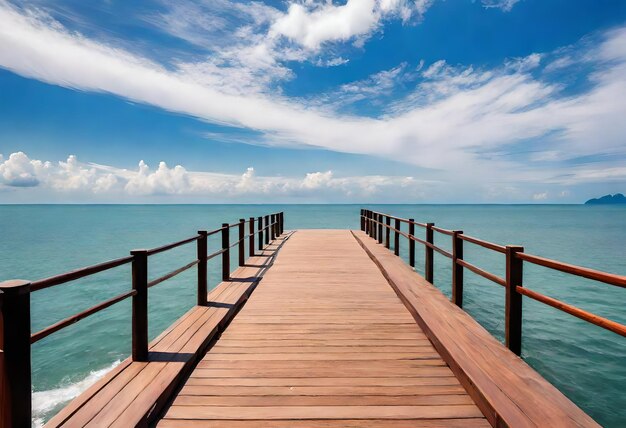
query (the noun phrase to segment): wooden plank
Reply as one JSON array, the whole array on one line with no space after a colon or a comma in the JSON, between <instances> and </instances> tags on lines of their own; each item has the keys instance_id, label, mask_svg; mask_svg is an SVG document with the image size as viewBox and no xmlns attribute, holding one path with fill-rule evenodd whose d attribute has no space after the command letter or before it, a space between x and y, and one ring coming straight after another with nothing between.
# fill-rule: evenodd
<instances>
[{"instance_id":1,"label":"wooden plank","mask_svg":"<svg viewBox=\"0 0 626 428\"><path fill-rule=\"evenodd\" d=\"M382 395L441 395L462 394L466 391L460 385L421 385L399 386L282 386L216 386L192 385L186 384L179 393L179 395L219 395L223 396L272 395Z\"/></svg>"},{"instance_id":2,"label":"wooden plank","mask_svg":"<svg viewBox=\"0 0 626 428\"><path fill-rule=\"evenodd\" d=\"M428 405L470 405L474 403L467 394L447 395L401 395L397 396L391 395L325 395L265 396L261 395L241 396L209 396L179 395L173 405L182 406L208 406L253 407L262 406L266 407L279 406L347 406L363 405L374 406L386 406L399 405L403 406Z\"/></svg>"},{"instance_id":3,"label":"wooden plank","mask_svg":"<svg viewBox=\"0 0 626 428\"><path fill-rule=\"evenodd\" d=\"M339 360L328 360L324 359L316 360L312 359L294 360L234 360L224 359L214 360L205 359L197 364L198 371L205 369L221 369L225 368L244 369L259 369L282 368L297 369L295 368L316 369L329 369L341 367L356 369L361 369L380 370L398 368L417 368L426 369L430 367L446 367L446 364L440 359L382 359ZM382 354L380 352L372 355L374 357Z\"/></svg>"},{"instance_id":4,"label":"wooden plank","mask_svg":"<svg viewBox=\"0 0 626 428\"><path fill-rule=\"evenodd\" d=\"M257 419L267 420L286 419L406 419L461 418L481 418L482 416L476 405L466 405L416 406L282 406L260 407L194 406L171 406L166 414L165 419L232 419L236 420Z\"/></svg>"},{"instance_id":5,"label":"wooden plank","mask_svg":"<svg viewBox=\"0 0 626 428\"><path fill-rule=\"evenodd\" d=\"M356 378L352 377L346 378L337 377L331 378L317 377L295 378L225 378L191 377L186 381L186 385L229 386L319 386L323 385L332 386L400 386L423 385L460 385L459 381L452 375L447 377L427 377L379 378L374 377L370 378Z\"/></svg>"},{"instance_id":6,"label":"wooden plank","mask_svg":"<svg viewBox=\"0 0 626 428\"><path fill-rule=\"evenodd\" d=\"M243 347L224 346L220 345L212 347L211 351L211 355L220 354L282 354L286 353L291 354L315 354L321 352L332 354L343 353L354 353L377 354L384 353L396 355L399 353L404 353L408 354L430 352L437 356L438 355L430 344L423 346L400 346L387 348L379 346L334 346L330 345L324 346L287 346L279 347L275 346L267 347ZM375 356L369 356L373 360Z\"/></svg>"},{"instance_id":7,"label":"wooden plank","mask_svg":"<svg viewBox=\"0 0 626 428\"><path fill-rule=\"evenodd\" d=\"M422 428L487 428L491 426L484 419L476 418L456 418L454 419L420 419L418 424L415 419L403 420L381 420L367 419L350 420L346 419L338 420L249 420L245 421L229 420L196 420L164 419L159 422L158 427L163 428L254 428L261 426L268 428L390 428L414 428L418 426Z\"/></svg>"},{"instance_id":8,"label":"wooden plank","mask_svg":"<svg viewBox=\"0 0 626 428\"><path fill-rule=\"evenodd\" d=\"M233 369L229 368L223 369L196 369L193 373L193 377L233 377L237 378L244 377L257 377L261 378L270 377L297 377L301 378L306 377L404 377L408 376L417 377L427 377L452 376L452 372L447 366L421 367L393 367L389 368L383 367L359 367L353 368L349 366L337 367L336 363L334 367L320 368L305 367L305 368L292 367L276 368L255 368Z\"/></svg>"}]
</instances>

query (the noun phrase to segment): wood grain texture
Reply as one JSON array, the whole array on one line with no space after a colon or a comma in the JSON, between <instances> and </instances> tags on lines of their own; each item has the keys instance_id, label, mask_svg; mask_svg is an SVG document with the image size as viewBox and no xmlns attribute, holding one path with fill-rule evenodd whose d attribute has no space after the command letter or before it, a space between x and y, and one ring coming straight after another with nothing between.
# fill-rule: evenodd
<instances>
[{"instance_id":1,"label":"wood grain texture","mask_svg":"<svg viewBox=\"0 0 626 428\"><path fill-rule=\"evenodd\" d=\"M177 394L157 426L217 426L221 427L268 426L377 426L452 426L487 427L485 418L374 264L348 231L297 231L283 247L274 264L241 310L196 367Z\"/></svg>"},{"instance_id":2,"label":"wood grain texture","mask_svg":"<svg viewBox=\"0 0 626 428\"><path fill-rule=\"evenodd\" d=\"M423 330L432 341L452 370L494 426L507 425L513 427L557 426L562 427L598 427L591 418L517 356L499 342L470 316L447 299L440 291L396 257L376 244L364 232L354 232L355 237L378 266Z\"/></svg>"}]
</instances>

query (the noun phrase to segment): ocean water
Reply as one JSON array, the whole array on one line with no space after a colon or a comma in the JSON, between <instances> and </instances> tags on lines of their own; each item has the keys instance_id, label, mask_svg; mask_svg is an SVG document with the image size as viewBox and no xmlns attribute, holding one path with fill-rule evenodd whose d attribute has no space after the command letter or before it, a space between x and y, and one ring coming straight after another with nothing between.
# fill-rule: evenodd
<instances>
[{"instance_id":1,"label":"ocean water","mask_svg":"<svg viewBox=\"0 0 626 428\"><path fill-rule=\"evenodd\" d=\"M150 248L192 236L197 230L218 228L221 223L284 210L286 229L311 228L359 228L359 208L367 208L425 222L434 222L440 227L463 230L468 234L497 243L524 245L526 252L619 274L626 274L626 207L610 206L514 205L101 205L0 205L0 279L21 278L34 280L125 255L133 248ZM540 373L605 427L626 426L626 339L524 297L523 334L523 358ZM130 301L124 301L35 343L32 350L34 424L38 425L49 419L69 401L128 355L130 350ZM37 292L32 295L32 327L35 331L130 289L130 264L77 281ZM524 286L625 324L626 290L525 264ZM149 338L154 338L195 303L195 269L190 270L151 289L149 297ZM499 340L503 340L504 312L504 289L466 270L465 277L464 308ZM150 258L150 278L154 278L195 259L195 245L191 244ZM504 255L465 243L465 260L504 277ZM435 254L435 283L446 295L450 296L451 266L450 260ZM214 287L219 281L219 260L209 261L209 283ZM435 234L435 244L450 250L450 236ZM423 274L424 250L417 244L417 271ZM209 240L209 251L218 249L217 236ZM408 245L401 238L401 253L406 258Z\"/></svg>"}]
</instances>

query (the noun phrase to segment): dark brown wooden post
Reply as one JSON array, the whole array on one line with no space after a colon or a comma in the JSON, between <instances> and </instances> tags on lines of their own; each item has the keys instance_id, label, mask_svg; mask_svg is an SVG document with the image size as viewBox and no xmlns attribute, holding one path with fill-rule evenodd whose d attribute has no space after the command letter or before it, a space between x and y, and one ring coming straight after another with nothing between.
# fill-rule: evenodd
<instances>
[{"instance_id":1,"label":"dark brown wooden post","mask_svg":"<svg viewBox=\"0 0 626 428\"><path fill-rule=\"evenodd\" d=\"M380 244L382 244L383 240L383 217L385 217L381 214L378 214L377 219L379 223L378 224L378 232L377 230L378 242Z\"/></svg>"},{"instance_id":2,"label":"dark brown wooden post","mask_svg":"<svg viewBox=\"0 0 626 428\"><path fill-rule=\"evenodd\" d=\"M370 235L370 225L369 210L365 210L365 228L364 230L366 234Z\"/></svg>"},{"instance_id":3,"label":"dark brown wooden post","mask_svg":"<svg viewBox=\"0 0 626 428\"><path fill-rule=\"evenodd\" d=\"M371 229L372 227L371 234L372 239L377 240L377 235L378 225L376 224L377 214L376 214L372 212L371 215L371 220L372 218L371 225Z\"/></svg>"},{"instance_id":4,"label":"dark brown wooden post","mask_svg":"<svg viewBox=\"0 0 626 428\"><path fill-rule=\"evenodd\" d=\"M3 352L3 373L0 373L0 378L4 380L0 385L4 386L4 390L0 392L0 406L0 426L9 427L30 427L32 414L31 393L31 350L30 341L31 331L30 308L30 282L25 280L11 280L0 283L2 306L0 328L0 346Z\"/></svg>"},{"instance_id":5,"label":"dark brown wooden post","mask_svg":"<svg viewBox=\"0 0 626 428\"><path fill-rule=\"evenodd\" d=\"M512 246L510 245L506 247L506 281L505 304L505 344L510 350L519 356L521 354L522 336L522 295L516 291L516 286L523 286L523 261L515 256L516 253L520 253L524 251L523 246Z\"/></svg>"},{"instance_id":6,"label":"dark brown wooden post","mask_svg":"<svg viewBox=\"0 0 626 428\"><path fill-rule=\"evenodd\" d=\"M264 235L263 234L263 218L264 217L260 216L257 218L258 238L258 246L259 252L263 250Z\"/></svg>"},{"instance_id":7,"label":"dark brown wooden post","mask_svg":"<svg viewBox=\"0 0 626 428\"><path fill-rule=\"evenodd\" d=\"M385 231L385 246L388 250L390 247L390 230L391 218L388 216L386 216L385 219L385 226L386 224Z\"/></svg>"},{"instance_id":8,"label":"dark brown wooden post","mask_svg":"<svg viewBox=\"0 0 626 428\"><path fill-rule=\"evenodd\" d=\"M136 292L132 299L132 357L133 361L148 361L148 257L147 250L143 249L130 251L133 257L132 266L132 287Z\"/></svg>"},{"instance_id":9,"label":"dark brown wooden post","mask_svg":"<svg viewBox=\"0 0 626 428\"><path fill-rule=\"evenodd\" d=\"M238 232L238 256L239 266L245 266L245 219L239 219Z\"/></svg>"},{"instance_id":10,"label":"dark brown wooden post","mask_svg":"<svg viewBox=\"0 0 626 428\"><path fill-rule=\"evenodd\" d=\"M408 244L409 246L409 263L411 267L415 267L415 241L410 237L413 237L415 233L415 226L414 219L409 219L409 236L410 236Z\"/></svg>"},{"instance_id":11,"label":"dark brown wooden post","mask_svg":"<svg viewBox=\"0 0 626 428\"><path fill-rule=\"evenodd\" d=\"M399 219L395 219L395 227L396 231L394 233L394 254L399 257L399 249L400 251L399 244L399 232L401 225L401 223Z\"/></svg>"},{"instance_id":12,"label":"dark brown wooden post","mask_svg":"<svg viewBox=\"0 0 626 428\"><path fill-rule=\"evenodd\" d=\"M281 236L284 232L284 212L280 212L280 221L279 226L280 234Z\"/></svg>"},{"instance_id":13,"label":"dark brown wooden post","mask_svg":"<svg viewBox=\"0 0 626 428\"><path fill-rule=\"evenodd\" d=\"M254 257L255 255L255 218L250 216L249 221L249 257Z\"/></svg>"},{"instance_id":14,"label":"dark brown wooden post","mask_svg":"<svg viewBox=\"0 0 626 428\"><path fill-rule=\"evenodd\" d=\"M199 237L197 241L197 253L198 265L197 274L198 278L197 287L197 306L206 306L207 304L208 283L207 274L207 231L198 231Z\"/></svg>"},{"instance_id":15,"label":"dark brown wooden post","mask_svg":"<svg viewBox=\"0 0 626 428\"><path fill-rule=\"evenodd\" d=\"M463 240L459 237L464 231L453 231L452 236L452 302L456 304L457 306L462 307L463 303L463 267L458 262L458 260L463 260Z\"/></svg>"},{"instance_id":16,"label":"dark brown wooden post","mask_svg":"<svg viewBox=\"0 0 626 428\"><path fill-rule=\"evenodd\" d=\"M273 227L273 238L274 240L278 237L279 233L278 232L278 214L274 214Z\"/></svg>"},{"instance_id":17,"label":"dark brown wooden post","mask_svg":"<svg viewBox=\"0 0 626 428\"><path fill-rule=\"evenodd\" d=\"M223 223L222 226L222 280L227 282L230 278L230 264L229 233L230 229L228 223Z\"/></svg>"},{"instance_id":18,"label":"dark brown wooden post","mask_svg":"<svg viewBox=\"0 0 626 428\"><path fill-rule=\"evenodd\" d=\"M360 212L360 227L361 231L365 231L365 222L364 213L364 209L361 209Z\"/></svg>"},{"instance_id":19,"label":"dark brown wooden post","mask_svg":"<svg viewBox=\"0 0 626 428\"><path fill-rule=\"evenodd\" d=\"M265 245L269 245L270 239L270 226L269 228L270 220L270 216L268 215L266 215L264 219L264 228L268 228L264 230L265 244Z\"/></svg>"},{"instance_id":20,"label":"dark brown wooden post","mask_svg":"<svg viewBox=\"0 0 626 428\"><path fill-rule=\"evenodd\" d=\"M434 283L434 252L433 248L426 246L425 249L425 277L428 282ZM434 244L434 233L433 229L434 223L426 223L426 242L430 244Z\"/></svg>"},{"instance_id":21,"label":"dark brown wooden post","mask_svg":"<svg viewBox=\"0 0 626 428\"><path fill-rule=\"evenodd\" d=\"M271 214L270 217L269 227L268 231L269 235L269 240L272 241L275 239L274 221L274 214Z\"/></svg>"}]
</instances>

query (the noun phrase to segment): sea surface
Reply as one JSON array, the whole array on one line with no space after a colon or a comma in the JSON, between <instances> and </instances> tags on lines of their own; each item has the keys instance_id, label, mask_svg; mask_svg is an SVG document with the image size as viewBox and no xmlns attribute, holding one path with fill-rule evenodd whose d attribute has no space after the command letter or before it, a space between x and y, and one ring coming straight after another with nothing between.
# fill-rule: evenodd
<instances>
[{"instance_id":1,"label":"sea surface","mask_svg":"<svg viewBox=\"0 0 626 428\"><path fill-rule=\"evenodd\" d=\"M313 228L359 228L359 208L367 208L463 231L467 234L497 243L523 245L526 252L622 275L626 274L626 206L542 205L70 205L0 205L0 279L24 278L34 280L127 255L131 249L155 247L194 235L197 230L218 228L222 223L284 210L286 229ZM524 297L523 330L523 358L601 424L608 427L626 427L626 339ZM127 356L130 350L130 301L124 301L41 340L32 348L34 425L40 425L61 409L65 404ZM32 327L35 331L130 289L130 264L94 276L34 293L32 297ZM525 264L524 286L626 325L626 290ZM154 338L195 303L195 268L150 289L149 298L149 338ZM503 340L504 314L504 289L465 270L464 308L499 340ZM154 278L194 260L196 248L192 244L149 258L150 278ZM465 260L504 277L504 256L465 242ZM435 285L450 296L451 266L450 260L435 254ZM209 263L209 280L211 288L218 283L220 266L217 258ZM435 234L435 243L449 250L451 237ZM417 271L423 274L424 250L417 244ZM219 236L209 239L209 251L218 249ZM406 257L406 243L402 239L401 252Z\"/></svg>"}]
</instances>

